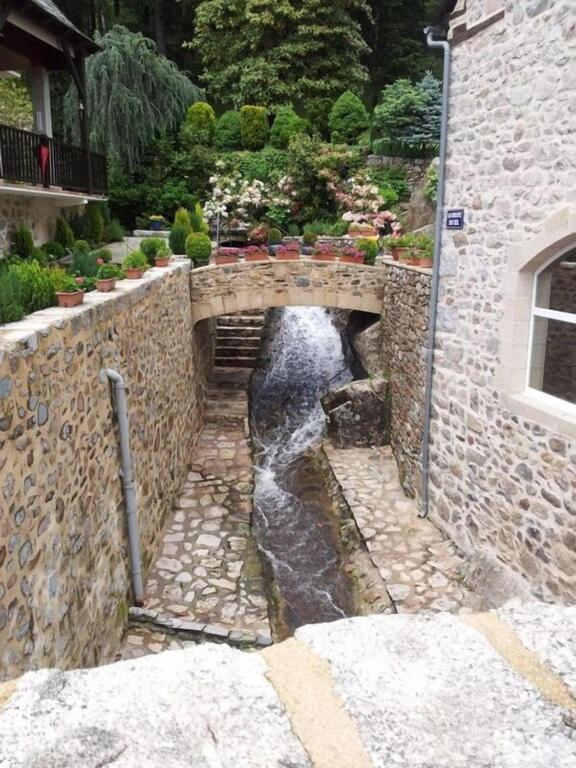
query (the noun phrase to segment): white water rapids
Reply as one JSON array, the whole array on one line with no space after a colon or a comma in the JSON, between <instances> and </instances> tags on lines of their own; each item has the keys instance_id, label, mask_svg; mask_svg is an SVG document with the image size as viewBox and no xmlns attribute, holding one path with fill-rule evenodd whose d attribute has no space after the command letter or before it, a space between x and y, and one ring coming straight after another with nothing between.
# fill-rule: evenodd
<instances>
[{"instance_id":1,"label":"white water rapids","mask_svg":"<svg viewBox=\"0 0 576 768\"><path fill-rule=\"evenodd\" d=\"M322 395L353 378L345 358L341 335L328 312L320 308L289 308L279 312L272 324L273 332L265 350L265 362L254 377L252 387L252 437L258 454L256 473L254 529L259 546L270 566L284 609L283 621L291 630L302 624L336 619L348 615L352 608L350 586L342 568L337 526L326 512L330 501L314 460L305 452L324 436L325 418L320 402Z\"/></svg>"}]
</instances>

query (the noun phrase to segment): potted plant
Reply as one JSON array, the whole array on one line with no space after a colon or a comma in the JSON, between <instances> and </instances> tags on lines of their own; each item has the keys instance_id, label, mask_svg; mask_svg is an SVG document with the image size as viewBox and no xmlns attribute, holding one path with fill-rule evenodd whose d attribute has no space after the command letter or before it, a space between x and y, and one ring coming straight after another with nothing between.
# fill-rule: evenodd
<instances>
[{"instance_id":1,"label":"potted plant","mask_svg":"<svg viewBox=\"0 0 576 768\"><path fill-rule=\"evenodd\" d=\"M244 257L245 261L250 262L268 260L269 256L269 252L263 247L255 246L250 246L246 249L244 249Z\"/></svg>"},{"instance_id":2,"label":"potted plant","mask_svg":"<svg viewBox=\"0 0 576 768\"><path fill-rule=\"evenodd\" d=\"M97 291L105 293L111 292L115 289L117 280L119 275L119 270L115 265L109 264L100 266L96 278L96 287Z\"/></svg>"},{"instance_id":3,"label":"potted plant","mask_svg":"<svg viewBox=\"0 0 576 768\"><path fill-rule=\"evenodd\" d=\"M69 275L61 275L54 286L59 307L66 308L70 308L78 306L83 303L85 294L79 287L75 279Z\"/></svg>"},{"instance_id":4,"label":"potted plant","mask_svg":"<svg viewBox=\"0 0 576 768\"><path fill-rule=\"evenodd\" d=\"M154 262L156 267L163 268L168 267L170 260L170 253L167 247L163 247L155 253Z\"/></svg>"},{"instance_id":5,"label":"potted plant","mask_svg":"<svg viewBox=\"0 0 576 768\"><path fill-rule=\"evenodd\" d=\"M298 242L291 242L284 245L276 251L276 259L281 260L300 260L300 247Z\"/></svg>"},{"instance_id":6,"label":"potted plant","mask_svg":"<svg viewBox=\"0 0 576 768\"><path fill-rule=\"evenodd\" d=\"M312 255L314 252L314 248L318 237L316 233L309 231L305 231L302 239L303 243L302 253L305 255Z\"/></svg>"},{"instance_id":7,"label":"potted plant","mask_svg":"<svg viewBox=\"0 0 576 768\"><path fill-rule=\"evenodd\" d=\"M135 250L127 255L123 261L123 265L127 279L141 279L148 266L148 260L144 253L140 250Z\"/></svg>"},{"instance_id":8,"label":"potted plant","mask_svg":"<svg viewBox=\"0 0 576 768\"><path fill-rule=\"evenodd\" d=\"M433 268L434 262L434 241L432 237L428 235L421 235L417 237L416 242L419 252L418 256L419 262L419 266L425 268Z\"/></svg>"},{"instance_id":9,"label":"potted plant","mask_svg":"<svg viewBox=\"0 0 576 768\"><path fill-rule=\"evenodd\" d=\"M249 243L256 245L263 245L267 242L269 234L270 229L267 224L260 224L252 229L249 234Z\"/></svg>"},{"instance_id":10,"label":"potted plant","mask_svg":"<svg viewBox=\"0 0 576 768\"><path fill-rule=\"evenodd\" d=\"M364 261L364 255L363 251L356 247L352 246L347 246L341 250L339 254L339 261L342 263L347 263L362 264Z\"/></svg>"},{"instance_id":11,"label":"potted plant","mask_svg":"<svg viewBox=\"0 0 576 768\"><path fill-rule=\"evenodd\" d=\"M413 258L409 253L414 248L415 238L413 234L408 234L398 237L385 238L385 240L389 245L394 260L397 261L401 260L405 262L409 261Z\"/></svg>"},{"instance_id":12,"label":"potted plant","mask_svg":"<svg viewBox=\"0 0 576 768\"><path fill-rule=\"evenodd\" d=\"M240 249L236 248L220 248L215 255L215 262L217 266L221 266L229 264L236 264L239 262L240 254Z\"/></svg>"},{"instance_id":13,"label":"potted plant","mask_svg":"<svg viewBox=\"0 0 576 768\"><path fill-rule=\"evenodd\" d=\"M354 222L350 224L348 231L349 235L354 238L364 238L378 236L378 232L373 225L369 223Z\"/></svg>"},{"instance_id":14,"label":"potted plant","mask_svg":"<svg viewBox=\"0 0 576 768\"><path fill-rule=\"evenodd\" d=\"M317 245L313 258L316 260L325 261L335 261L336 255L332 246L330 245Z\"/></svg>"},{"instance_id":15,"label":"potted plant","mask_svg":"<svg viewBox=\"0 0 576 768\"><path fill-rule=\"evenodd\" d=\"M165 228L166 224L164 217L160 215L153 215L149 217L150 227L151 231L160 231Z\"/></svg>"},{"instance_id":16,"label":"potted plant","mask_svg":"<svg viewBox=\"0 0 576 768\"><path fill-rule=\"evenodd\" d=\"M276 252L282 244L282 232L276 227L272 227L268 234L268 243L270 255L274 256Z\"/></svg>"},{"instance_id":17,"label":"potted plant","mask_svg":"<svg viewBox=\"0 0 576 768\"><path fill-rule=\"evenodd\" d=\"M187 237L185 246L186 250L186 254L194 264L194 267L202 267L208 265L212 251L212 243L210 238L207 234L193 232Z\"/></svg>"}]
</instances>

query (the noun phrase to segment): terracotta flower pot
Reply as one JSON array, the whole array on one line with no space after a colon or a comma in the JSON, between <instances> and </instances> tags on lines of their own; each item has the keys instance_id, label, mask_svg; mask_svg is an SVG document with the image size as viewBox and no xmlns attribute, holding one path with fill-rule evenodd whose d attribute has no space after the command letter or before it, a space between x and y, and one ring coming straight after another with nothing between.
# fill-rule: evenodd
<instances>
[{"instance_id":1,"label":"terracotta flower pot","mask_svg":"<svg viewBox=\"0 0 576 768\"><path fill-rule=\"evenodd\" d=\"M215 255L215 262L216 266L230 265L239 263L238 257L232 256L225 256Z\"/></svg>"},{"instance_id":2,"label":"terracotta flower pot","mask_svg":"<svg viewBox=\"0 0 576 768\"><path fill-rule=\"evenodd\" d=\"M98 266L102 266L104 264L104 260L101 258L97 258L96 263Z\"/></svg>"},{"instance_id":3,"label":"terracotta flower pot","mask_svg":"<svg viewBox=\"0 0 576 768\"><path fill-rule=\"evenodd\" d=\"M144 268L126 268L125 272L126 274L126 278L132 280L141 279L144 274Z\"/></svg>"},{"instance_id":4,"label":"terracotta flower pot","mask_svg":"<svg viewBox=\"0 0 576 768\"><path fill-rule=\"evenodd\" d=\"M79 285L83 285L85 281L85 277L83 276L78 276L74 278L76 283Z\"/></svg>"},{"instance_id":5,"label":"terracotta flower pot","mask_svg":"<svg viewBox=\"0 0 576 768\"><path fill-rule=\"evenodd\" d=\"M78 306L82 304L84 300L85 295L83 291L77 291L73 292L57 292L56 295L58 302L58 306L65 308L70 308Z\"/></svg>"},{"instance_id":6,"label":"terracotta flower pot","mask_svg":"<svg viewBox=\"0 0 576 768\"><path fill-rule=\"evenodd\" d=\"M314 260L327 261L335 261L336 257L337 256L333 253L329 253L325 254L324 253L320 254L316 254L313 256Z\"/></svg>"},{"instance_id":7,"label":"terracotta flower pot","mask_svg":"<svg viewBox=\"0 0 576 768\"><path fill-rule=\"evenodd\" d=\"M363 264L363 257L342 255L339 258L340 263Z\"/></svg>"},{"instance_id":8,"label":"terracotta flower pot","mask_svg":"<svg viewBox=\"0 0 576 768\"><path fill-rule=\"evenodd\" d=\"M390 251L391 249L393 260L398 261L403 259L403 254L409 250L408 248L404 247L399 247L391 246Z\"/></svg>"},{"instance_id":9,"label":"terracotta flower pot","mask_svg":"<svg viewBox=\"0 0 576 768\"><path fill-rule=\"evenodd\" d=\"M160 258L155 258L155 266L158 267L163 268L168 266L170 261L169 257L164 257Z\"/></svg>"},{"instance_id":10,"label":"terracotta flower pot","mask_svg":"<svg viewBox=\"0 0 576 768\"><path fill-rule=\"evenodd\" d=\"M276 255L276 259L279 260L296 260L294 261L300 260L300 253L297 251L288 251L283 253L279 251Z\"/></svg>"},{"instance_id":11,"label":"terracotta flower pot","mask_svg":"<svg viewBox=\"0 0 576 768\"><path fill-rule=\"evenodd\" d=\"M433 268L434 264L434 262L433 258L421 258L419 262L419 266L423 268Z\"/></svg>"},{"instance_id":12,"label":"terracotta flower pot","mask_svg":"<svg viewBox=\"0 0 576 768\"><path fill-rule=\"evenodd\" d=\"M250 262L263 261L268 260L269 256L263 252L261 254L257 254L251 253L244 256L245 262Z\"/></svg>"},{"instance_id":13,"label":"terracotta flower pot","mask_svg":"<svg viewBox=\"0 0 576 768\"><path fill-rule=\"evenodd\" d=\"M96 281L96 287L99 292L106 293L110 292L114 290L116 286L116 278L110 278L106 279L101 279Z\"/></svg>"}]
</instances>

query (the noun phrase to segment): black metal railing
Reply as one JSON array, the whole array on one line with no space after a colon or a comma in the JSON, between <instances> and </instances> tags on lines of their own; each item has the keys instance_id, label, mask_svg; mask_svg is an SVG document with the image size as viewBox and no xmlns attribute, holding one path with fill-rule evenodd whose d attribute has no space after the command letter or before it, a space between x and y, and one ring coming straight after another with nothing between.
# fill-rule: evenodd
<instances>
[{"instance_id":1,"label":"black metal railing","mask_svg":"<svg viewBox=\"0 0 576 768\"><path fill-rule=\"evenodd\" d=\"M6 181L21 182L47 187L59 187L66 190L91 194L104 195L107 191L107 165L105 156L97 153L88 153L81 149L55 140L38 133L29 132L0 124L0 178Z\"/></svg>"}]
</instances>

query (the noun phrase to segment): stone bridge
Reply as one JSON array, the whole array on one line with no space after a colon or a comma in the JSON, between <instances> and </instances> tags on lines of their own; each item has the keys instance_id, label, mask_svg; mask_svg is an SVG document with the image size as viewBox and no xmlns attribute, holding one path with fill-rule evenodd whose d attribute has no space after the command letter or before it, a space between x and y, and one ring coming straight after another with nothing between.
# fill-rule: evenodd
<instances>
[{"instance_id":1,"label":"stone bridge","mask_svg":"<svg viewBox=\"0 0 576 768\"><path fill-rule=\"evenodd\" d=\"M212 317L243 311L283 306L319 306L364 311L381 315L384 295L385 270L378 267L301 259L297 261L246 262L224 266L210 266L191 271L193 323Z\"/></svg>"}]
</instances>

